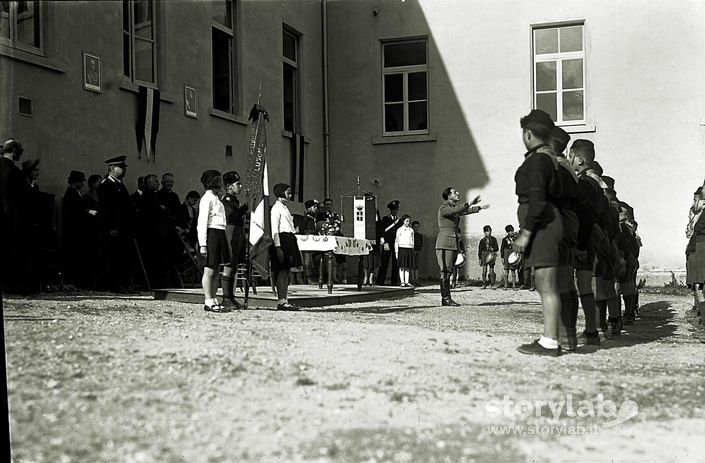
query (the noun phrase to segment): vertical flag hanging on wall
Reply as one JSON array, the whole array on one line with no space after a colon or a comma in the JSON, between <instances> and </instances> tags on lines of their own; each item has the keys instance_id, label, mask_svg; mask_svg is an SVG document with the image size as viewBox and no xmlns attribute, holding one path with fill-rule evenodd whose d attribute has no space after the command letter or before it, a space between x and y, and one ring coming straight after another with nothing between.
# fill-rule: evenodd
<instances>
[{"instance_id":1,"label":"vertical flag hanging on wall","mask_svg":"<svg viewBox=\"0 0 705 463\"><path fill-rule=\"evenodd\" d=\"M136 135L138 150L138 158L141 159L143 145L145 148L147 160L149 162L151 153L152 161L155 161L156 151L156 143L159 126L160 91L149 87L140 86L138 96L138 117L136 127Z\"/></svg>"}]
</instances>

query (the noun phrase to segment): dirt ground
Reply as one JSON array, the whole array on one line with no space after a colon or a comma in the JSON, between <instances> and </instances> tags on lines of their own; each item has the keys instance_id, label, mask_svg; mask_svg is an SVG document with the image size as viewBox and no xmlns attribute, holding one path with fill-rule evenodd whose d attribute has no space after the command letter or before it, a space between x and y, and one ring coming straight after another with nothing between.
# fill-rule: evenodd
<instances>
[{"instance_id":1,"label":"dirt ground","mask_svg":"<svg viewBox=\"0 0 705 463\"><path fill-rule=\"evenodd\" d=\"M299 313L258 310L220 314L204 313L202 306L104 294L46 295L39 299L5 298L4 309L13 456L16 462L438 462L513 461L705 461L705 343L686 316L693 300L685 294L642 293L640 318L624 335L558 358L525 356L515 347L538 336L541 325L540 301L536 292L460 288L453 293L461 308L439 307L438 285L419 288L415 296L402 299L308 309Z\"/></svg>"}]
</instances>

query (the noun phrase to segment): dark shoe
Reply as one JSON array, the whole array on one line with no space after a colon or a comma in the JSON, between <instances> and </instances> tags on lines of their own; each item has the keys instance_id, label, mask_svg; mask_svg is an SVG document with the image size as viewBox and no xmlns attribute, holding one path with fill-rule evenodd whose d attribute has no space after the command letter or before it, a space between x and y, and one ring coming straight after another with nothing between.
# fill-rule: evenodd
<instances>
[{"instance_id":1,"label":"dark shoe","mask_svg":"<svg viewBox=\"0 0 705 463\"><path fill-rule=\"evenodd\" d=\"M585 345L600 345L600 337L598 332L597 331L593 332L589 332L585 331L581 334L580 338L582 342L583 341Z\"/></svg>"},{"instance_id":2,"label":"dark shoe","mask_svg":"<svg viewBox=\"0 0 705 463\"><path fill-rule=\"evenodd\" d=\"M300 308L288 302L287 303L279 304L277 306L277 310L286 311L298 311L301 309Z\"/></svg>"},{"instance_id":3,"label":"dark shoe","mask_svg":"<svg viewBox=\"0 0 705 463\"><path fill-rule=\"evenodd\" d=\"M577 350L577 337L573 336L569 336L567 337L561 337L559 340L559 345L563 351L573 352Z\"/></svg>"},{"instance_id":4,"label":"dark shoe","mask_svg":"<svg viewBox=\"0 0 705 463\"><path fill-rule=\"evenodd\" d=\"M233 298L224 298L222 303L221 305L226 308L230 310L240 310L243 308L241 304Z\"/></svg>"},{"instance_id":5,"label":"dark shoe","mask_svg":"<svg viewBox=\"0 0 705 463\"><path fill-rule=\"evenodd\" d=\"M530 288L530 286L526 285L521 285L519 288L519 290L529 290Z\"/></svg>"},{"instance_id":6,"label":"dark shoe","mask_svg":"<svg viewBox=\"0 0 705 463\"><path fill-rule=\"evenodd\" d=\"M442 299L442 306L460 306L460 304L456 302L449 297Z\"/></svg>"},{"instance_id":7,"label":"dark shoe","mask_svg":"<svg viewBox=\"0 0 705 463\"><path fill-rule=\"evenodd\" d=\"M230 312L230 310L223 306L219 304L214 305L210 306L206 304L204 304L204 310L209 312L220 313L225 313Z\"/></svg>"},{"instance_id":8,"label":"dark shoe","mask_svg":"<svg viewBox=\"0 0 705 463\"><path fill-rule=\"evenodd\" d=\"M536 289L536 288L532 286L532 287L529 288L529 291L535 291Z\"/></svg>"},{"instance_id":9,"label":"dark shoe","mask_svg":"<svg viewBox=\"0 0 705 463\"><path fill-rule=\"evenodd\" d=\"M557 357L562 353L560 345L557 349L547 349L540 345L538 339L531 343L521 345L517 349L520 353L532 355L537 355Z\"/></svg>"}]
</instances>

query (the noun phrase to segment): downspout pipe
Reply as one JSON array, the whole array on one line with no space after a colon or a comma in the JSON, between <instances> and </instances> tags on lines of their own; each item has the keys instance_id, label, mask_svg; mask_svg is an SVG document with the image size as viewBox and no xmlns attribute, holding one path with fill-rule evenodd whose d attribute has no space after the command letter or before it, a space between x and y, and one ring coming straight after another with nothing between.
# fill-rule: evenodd
<instances>
[{"instance_id":1,"label":"downspout pipe","mask_svg":"<svg viewBox=\"0 0 705 463\"><path fill-rule=\"evenodd\" d=\"M325 198L330 197L330 139L329 116L328 89L328 56L327 52L328 48L327 23L327 0L322 0L322 65L323 69L322 73L323 83L323 138L324 172L324 180Z\"/></svg>"}]
</instances>

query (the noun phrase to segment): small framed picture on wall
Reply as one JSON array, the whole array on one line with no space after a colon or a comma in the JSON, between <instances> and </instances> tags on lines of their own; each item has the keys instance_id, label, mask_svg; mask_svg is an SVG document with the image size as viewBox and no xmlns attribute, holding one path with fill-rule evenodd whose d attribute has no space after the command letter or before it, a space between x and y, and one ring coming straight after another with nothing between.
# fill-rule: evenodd
<instances>
[{"instance_id":1,"label":"small framed picture on wall","mask_svg":"<svg viewBox=\"0 0 705 463\"><path fill-rule=\"evenodd\" d=\"M184 90L184 103L185 115L193 118L197 118L197 93L195 88L185 85Z\"/></svg>"},{"instance_id":2,"label":"small framed picture on wall","mask_svg":"<svg viewBox=\"0 0 705 463\"><path fill-rule=\"evenodd\" d=\"M102 67L101 58L97 55L83 51L83 88L90 91L98 92L102 92Z\"/></svg>"}]
</instances>

